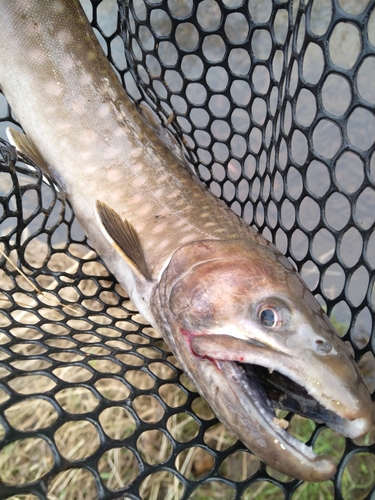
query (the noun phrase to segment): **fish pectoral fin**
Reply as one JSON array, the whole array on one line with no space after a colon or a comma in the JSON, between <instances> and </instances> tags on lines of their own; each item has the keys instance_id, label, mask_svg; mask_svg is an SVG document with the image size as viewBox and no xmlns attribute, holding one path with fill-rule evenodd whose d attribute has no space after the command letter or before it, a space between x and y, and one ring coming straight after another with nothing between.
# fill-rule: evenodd
<instances>
[{"instance_id":1,"label":"fish pectoral fin","mask_svg":"<svg viewBox=\"0 0 375 500\"><path fill-rule=\"evenodd\" d=\"M152 279L147 266L142 248L137 234L131 223L126 220L122 220L119 214L103 202L97 200L96 205L97 214L108 236L109 240L113 246L121 255L127 263L138 276L140 275L148 280Z\"/></svg>"},{"instance_id":2,"label":"fish pectoral fin","mask_svg":"<svg viewBox=\"0 0 375 500\"><path fill-rule=\"evenodd\" d=\"M48 166L44 159L42 157L37 148L30 138L24 133L8 127L6 130L6 134L9 141L18 151L26 156L31 160L37 165L45 172L50 173Z\"/></svg>"}]
</instances>

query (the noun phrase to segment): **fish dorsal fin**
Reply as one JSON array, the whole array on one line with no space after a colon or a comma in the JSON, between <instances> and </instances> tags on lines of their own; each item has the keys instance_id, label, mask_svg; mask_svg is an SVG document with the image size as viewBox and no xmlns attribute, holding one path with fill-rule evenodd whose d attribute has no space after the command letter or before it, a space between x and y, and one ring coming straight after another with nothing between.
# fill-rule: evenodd
<instances>
[{"instance_id":1,"label":"fish dorsal fin","mask_svg":"<svg viewBox=\"0 0 375 500\"><path fill-rule=\"evenodd\" d=\"M20 152L29 158L45 172L49 173L48 165L42 157L37 148L31 139L25 134L21 132L11 128L6 128L6 134L10 143Z\"/></svg>"},{"instance_id":2,"label":"fish dorsal fin","mask_svg":"<svg viewBox=\"0 0 375 500\"><path fill-rule=\"evenodd\" d=\"M132 269L138 276L140 275L148 280L152 279L148 269L140 242L137 234L133 226L126 219L122 220L119 214L103 202L97 200L96 204L96 208L99 219L105 230L113 247L117 250Z\"/></svg>"}]
</instances>

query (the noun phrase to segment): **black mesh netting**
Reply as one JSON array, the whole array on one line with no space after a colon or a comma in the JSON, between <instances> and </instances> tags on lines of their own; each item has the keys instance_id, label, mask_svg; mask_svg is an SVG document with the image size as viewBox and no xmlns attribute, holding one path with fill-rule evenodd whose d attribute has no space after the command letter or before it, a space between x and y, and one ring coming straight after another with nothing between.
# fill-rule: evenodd
<instances>
[{"instance_id":1,"label":"black mesh netting","mask_svg":"<svg viewBox=\"0 0 375 500\"><path fill-rule=\"evenodd\" d=\"M182 143L194 169L208 187L291 258L332 319L340 335L351 344L372 394L375 389L374 331L375 269L375 17L373 0L314 0L297 2L277 0L137 0L120 2L118 25L116 0L82 2L101 42L135 102L145 100ZM314 485L294 480L261 464L217 420L177 366L160 336L146 324L88 244L67 201L41 173L19 161L16 166L13 150L1 142L0 193L0 448L0 498L96 499L124 498L161 499L359 499L375 497L375 433L354 442L304 418L288 415L289 432L314 444L315 451L333 455L339 467L334 480ZM0 95L1 133L7 121L17 123ZM6 260L5 255L20 268L21 274Z\"/></svg>"}]
</instances>

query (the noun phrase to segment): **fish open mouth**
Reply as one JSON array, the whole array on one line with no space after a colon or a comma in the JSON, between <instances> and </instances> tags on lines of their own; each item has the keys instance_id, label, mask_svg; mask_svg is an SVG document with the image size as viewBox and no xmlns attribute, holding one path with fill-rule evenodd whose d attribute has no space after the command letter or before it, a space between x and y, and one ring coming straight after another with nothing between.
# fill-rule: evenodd
<instances>
[{"instance_id":1,"label":"fish open mouth","mask_svg":"<svg viewBox=\"0 0 375 500\"><path fill-rule=\"evenodd\" d=\"M273 353L271 349L259 344L223 335L209 335L191 336L190 341L190 347L195 354L204 358L211 360L236 388L241 385L241 396L247 396L261 408L272 418L276 418L275 409L283 410L295 413L319 423L323 423L343 434L347 434L348 420L329 409L308 393L307 389L278 370L278 363L282 366L290 363L290 357L282 353Z\"/></svg>"},{"instance_id":2,"label":"fish open mouth","mask_svg":"<svg viewBox=\"0 0 375 500\"><path fill-rule=\"evenodd\" d=\"M317 423L324 423L332 427L340 426L344 420L332 411L327 409L315 399L307 393L306 389L289 378L275 370L270 373L268 369L258 365L245 364L233 362L243 370L249 386L256 388L266 401L267 406L271 406L272 409L278 409L288 411L313 420Z\"/></svg>"},{"instance_id":3,"label":"fish open mouth","mask_svg":"<svg viewBox=\"0 0 375 500\"><path fill-rule=\"evenodd\" d=\"M295 413L319 423L324 423L338 433L351 438L362 436L370 429L373 421L372 403L366 399L367 393L353 360L343 351L337 356L319 358L306 350L303 362L291 352L273 349L263 344L223 334L196 333L181 330L193 356L208 361L213 366L206 373L207 386L201 387L201 391L219 417L241 440L247 447L273 468L300 479L311 481L325 481L334 475L336 468L332 458L315 454L312 449L288 432L288 420L278 417L275 410L279 409Z\"/></svg>"},{"instance_id":4,"label":"fish open mouth","mask_svg":"<svg viewBox=\"0 0 375 500\"><path fill-rule=\"evenodd\" d=\"M246 400L250 400L252 406L256 405L263 417L275 425L285 429L288 427L288 422L277 417L275 409L279 409L294 413L313 420L317 423L323 423L333 428L341 427L345 420L333 412L327 409L307 393L305 389L291 380L287 377L275 371L270 374L266 368L259 366L230 361L212 360L227 379L229 379L233 388L242 396L246 393L246 397L241 399L242 404L246 405Z\"/></svg>"},{"instance_id":5,"label":"fish open mouth","mask_svg":"<svg viewBox=\"0 0 375 500\"><path fill-rule=\"evenodd\" d=\"M278 418L275 412L275 408L280 408L297 413L309 418L317 417L317 421L323 422L323 417L333 421L342 419L325 408L306 393L302 387L277 372L273 372L275 381L270 382L268 370L258 366L240 362L215 360L211 359L230 384L234 393L236 393L246 413L254 419L254 408L259 420L263 422L263 427L268 428L268 432L277 446L295 456L298 461L310 464L312 468L319 470L320 478L315 480L322 480L330 478L334 474L336 467L330 458L326 456L317 456L312 449L287 432L288 422L282 418ZM285 391L278 388L282 377L287 386ZM300 406L307 398L309 409L304 408L300 411ZM249 423L250 427L254 424L254 420ZM303 393L303 399L299 395ZM293 391L294 396L290 395Z\"/></svg>"},{"instance_id":6,"label":"fish open mouth","mask_svg":"<svg viewBox=\"0 0 375 500\"><path fill-rule=\"evenodd\" d=\"M326 407L314 397L308 393L308 389L277 369L292 365L292 360L287 354L275 352L265 346L224 335L208 335L196 335L189 339L191 348L195 355L208 359L217 367L228 382L233 392L238 395L239 402L251 416L256 413L271 426L272 432L287 446L297 448L299 452L310 459L316 456L311 449L285 431L289 423L276 415L275 408L295 413L319 423L324 423L339 433L353 438L366 432L366 420L362 418L350 420Z\"/></svg>"}]
</instances>

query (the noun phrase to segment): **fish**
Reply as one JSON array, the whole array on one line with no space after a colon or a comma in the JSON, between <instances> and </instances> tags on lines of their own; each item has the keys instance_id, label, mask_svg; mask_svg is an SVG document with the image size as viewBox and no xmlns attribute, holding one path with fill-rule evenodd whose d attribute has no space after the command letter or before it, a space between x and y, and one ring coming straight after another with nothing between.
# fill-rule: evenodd
<instances>
[{"instance_id":1,"label":"fish","mask_svg":"<svg viewBox=\"0 0 375 500\"><path fill-rule=\"evenodd\" d=\"M162 336L185 372L222 422L259 458L278 471L305 481L323 481L335 475L336 467L331 457L319 455L287 432L288 421L277 417L275 408L293 411L322 423L352 439L368 433L374 419L371 397L349 349L339 337L319 304L287 258L204 187L172 148L166 147L162 128L155 130L129 99L101 48L78 0L0 0L0 86L25 132L8 131L14 145L49 172L69 200L89 241L145 318Z\"/></svg>"}]
</instances>

